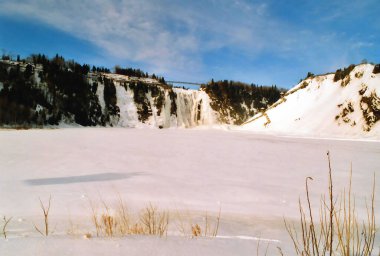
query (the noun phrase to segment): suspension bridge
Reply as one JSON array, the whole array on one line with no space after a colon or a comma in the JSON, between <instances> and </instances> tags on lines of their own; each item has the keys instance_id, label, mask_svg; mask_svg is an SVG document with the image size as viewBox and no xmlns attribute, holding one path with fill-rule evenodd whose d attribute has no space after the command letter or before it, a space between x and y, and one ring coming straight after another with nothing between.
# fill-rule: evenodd
<instances>
[{"instance_id":1,"label":"suspension bridge","mask_svg":"<svg viewBox=\"0 0 380 256\"><path fill-rule=\"evenodd\" d=\"M201 83L192 82L178 81L166 81L167 83L174 84L179 84L194 85L200 86L203 84Z\"/></svg>"}]
</instances>

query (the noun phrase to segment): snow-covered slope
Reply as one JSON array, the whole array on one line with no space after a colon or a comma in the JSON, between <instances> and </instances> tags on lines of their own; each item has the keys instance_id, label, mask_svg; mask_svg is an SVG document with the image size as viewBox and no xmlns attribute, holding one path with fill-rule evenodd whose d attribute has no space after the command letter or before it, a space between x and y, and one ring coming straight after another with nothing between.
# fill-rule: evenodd
<instances>
[{"instance_id":1,"label":"snow-covered slope","mask_svg":"<svg viewBox=\"0 0 380 256\"><path fill-rule=\"evenodd\" d=\"M244 124L240 129L252 131L261 131L265 132L317 137L339 137L380 139L380 100L380 74L373 74L374 66L369 64L363 64L357 66L344 78L334 82L334 74L322 75L306 79L290 90L283 97L264 112L255 116Z\"/></svg>"}]
</instances>

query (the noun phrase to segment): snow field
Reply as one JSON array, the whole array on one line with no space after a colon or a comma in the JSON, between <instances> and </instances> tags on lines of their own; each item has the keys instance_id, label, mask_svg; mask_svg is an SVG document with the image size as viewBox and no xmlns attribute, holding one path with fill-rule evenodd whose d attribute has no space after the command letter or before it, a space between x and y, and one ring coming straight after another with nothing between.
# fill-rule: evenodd
<instances>
[{"instance_id":1,"label":"snow field","mask_svg":"<svg viewBox=\"0 0 380 256\"><path fill-rule=\"evenodd\" d=\"M365 198L369 198L374 172L379 177L380 157L380 143L375 141L361 141L293 138L232 131L217 130L90 128L49 130L0 130L0 216L14 217L9 226L9 240L0 239L0 251L8 255L105 255L250 255L255 254L259 238L262 255L266 249L266 243L270 240L269 255L277 254L277 245L292 256L292 246L283 224L283 217L291 221L298 219L298 196L305 200L304 189L305 178L311 176L314 180L309 183L313 207L317 209L320 194L327 191L328 166L326 152L330 150L332 161L334 189L337 193L348 185L349 172L351 162L353 167L353 191L356 197L359 218L365 217ZM116 204L120 194L133 215L150 203L174 216L178 213L186 217L186 222L198 223L203 228L206 214L214 220L221 206L220 226L217 238L203 238L191 239L187 236L183 237L175 221L171 221L167 237L160 239L155 237L131 236L120 238L98 238L84 239L82 234L90 232L94 235L89 198L102 209L102 200L111 206ZM51 221L54 232L51 237L45 239L34 230L34 225L42 226L42 217L39 200L46 202L52 195ZM380 205L379 185L377 181L375 205ZM68 235L68 231L74 229L76 235ZM379 219L380 211L376 211L376 218ZM378 237L375 245L380 244Z\"/></svg>"}]
</instances>

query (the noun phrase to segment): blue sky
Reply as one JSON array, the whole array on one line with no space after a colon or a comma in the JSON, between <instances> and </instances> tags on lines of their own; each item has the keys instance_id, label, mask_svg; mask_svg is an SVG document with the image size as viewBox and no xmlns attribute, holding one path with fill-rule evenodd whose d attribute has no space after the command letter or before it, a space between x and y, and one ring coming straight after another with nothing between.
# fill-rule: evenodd
<instances>
[{"instance_id":1,"label":"blue sky","mask_svg":"<svg viewBox=\"0 0 380 256\"><path fill-rule=\"evenodd\" d=\"M216 80L225 79L268 85L274 84L288 88L293 86L310 71L317 74L333 71L353 63L359 63L364 59L376 63L380 63L380 6L377 0L301 0L194 0L190 1L160 0L55 0L0 0L0 48L4 53L19 54L26 56L32 53L42 53L52 56L58 53L69 59L74 59L79 62L111 68L116 65L140 68L148 72L165 76L166 80L182 80L196 82L206 82L212 78Z\"/></svg>"}]
</instances>

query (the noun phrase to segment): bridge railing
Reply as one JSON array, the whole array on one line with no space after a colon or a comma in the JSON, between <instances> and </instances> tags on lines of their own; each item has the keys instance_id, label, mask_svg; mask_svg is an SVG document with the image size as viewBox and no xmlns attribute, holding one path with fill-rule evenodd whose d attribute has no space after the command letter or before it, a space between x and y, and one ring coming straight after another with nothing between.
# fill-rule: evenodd
<instances>
[{"instance_id":1,"label":"bridge railing","mask_svg":"<svg viewBox=\"0 0 380 256\"><path fill-rule=\"evenodd\" d=\"M166 81L167 83L174 84L184 84L193 85L197 85L201 86L203 84L201 83L192 82L178 81Z\"/></svg>"}]
</instances>

